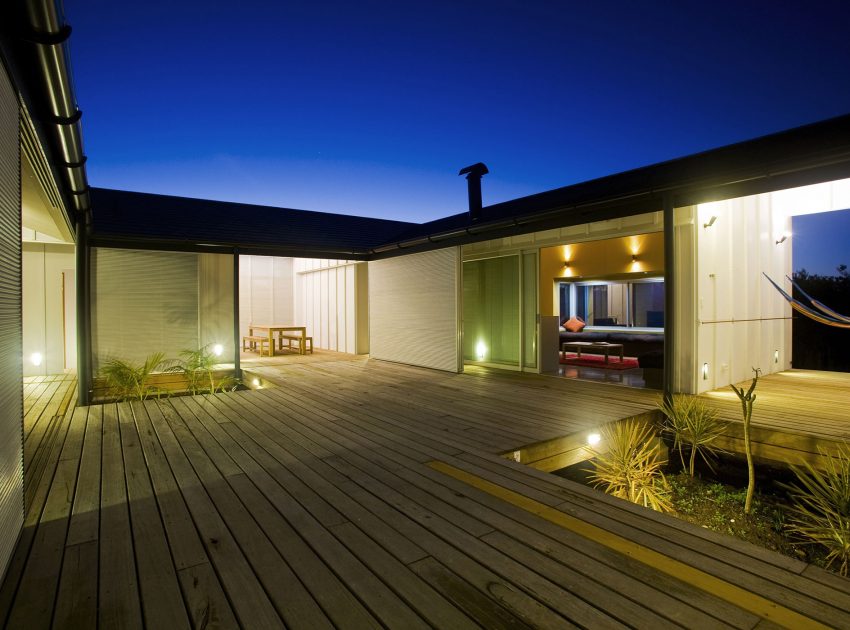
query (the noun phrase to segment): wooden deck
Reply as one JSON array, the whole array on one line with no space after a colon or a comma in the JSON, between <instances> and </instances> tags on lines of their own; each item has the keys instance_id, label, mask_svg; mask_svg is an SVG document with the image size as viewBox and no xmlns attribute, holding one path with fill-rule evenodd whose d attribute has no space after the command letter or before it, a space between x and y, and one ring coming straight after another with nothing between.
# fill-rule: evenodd
<instances>
[{"instance_id":1,"label":"wooden deck","mask_svg":"<svg viewBox=\"0 0 850 630\"><path fill-rule=\"evenodd\" d=\"M654 405L653 395L604 385L481 370L459 375L361 360L257 367L272 388L228 394L73 409L65 414L51 447L25 529L0 594L0 615L12 628L359 627L419 628L616 627L771 628L850 627L850 582L813 567L603 495L504 458L498 454L526 444L593 428L605 419L642 413Z\"/></svg>"},{"instance_id":2,"label":"wooden deck","mask_svg":"<svg viewBox=\"0 0 850 630\"><path fill-rule=\"evenodd\" d=\"M844 373L794 369L761 377L758 382L752 420L754 454L766 461L798 464L806 461L818 467L823 459L821 455L833 453L844 443L850 441L850 374ZM720 417L733 423L719 446L735 452L743 452L743 438L740 401L729 386L702 395L718 411ZM749 381L740 384L748 387Z\"/></svg>"}]
</instances>

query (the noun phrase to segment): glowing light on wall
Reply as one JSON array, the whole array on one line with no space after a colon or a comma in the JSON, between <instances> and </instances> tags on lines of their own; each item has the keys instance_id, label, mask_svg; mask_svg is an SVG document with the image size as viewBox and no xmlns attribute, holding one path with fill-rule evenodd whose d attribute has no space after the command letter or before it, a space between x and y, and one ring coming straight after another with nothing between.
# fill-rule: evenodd
<instances>
[{"instance_id":1,"label":"glowing light on wall","mask_svg":"<svg viewBox=\"0 0 850 630\"><path fill-rule=\"evenodd\" d=\"M708 363L704 363L702 369L702 376L703 380L707 380L708 379L709 369L709 365Z\"/></svg>"},{"instance_id":2,"label":"glowing light on wall","mask_svg":"<svg viewBox=\"0 0 850 630\"><path fill-rule=\"evenodd\" d=\"M35 352L30 355L30 362L35 366L40 366L43 361L43 355L39 352Z\"/></svg>"},{"instance_id":3,"label":"glowing light on wall","mask_svg":"<svg viewBox=\"0 0 850 630\"><path fill-rule=\"evenodd\" d=\"M573 251L571 246L563 246L563 250L564 266L561 275L563 277L573 277L574 273L572 266L573 258Z\"/></svg>"},{"instance_id":4,"label":"glowing light on wall","mask_svg":"<svg viewBox=\"0 0 850 630\"><path fill-rule=\"evenodd\" d=\"M778 349L774 351L774 363L779 363L779 351Z\"/></svg>"},{"instance_id":5,"label":"glowing light on wall","mask_svg":"<svg viewBox=\"0 0 850 630\"><path fill-rule=\"evenodd\" d=\"M487 348L485 344L482 340L479 340L476 345L476 355L478 360L480 361L485 359Z\"/></svg>"},{"instance_id":6,"label":"glowing light on wall","mask_svg":"<svg viewBox=\"0 0 850 630\"><path fill-rule=\"evenodd\" d=\"M218 343L213 345L212 351L215 356L221 356L223 352L223 345Z\"/></svg>"}]
</instances>

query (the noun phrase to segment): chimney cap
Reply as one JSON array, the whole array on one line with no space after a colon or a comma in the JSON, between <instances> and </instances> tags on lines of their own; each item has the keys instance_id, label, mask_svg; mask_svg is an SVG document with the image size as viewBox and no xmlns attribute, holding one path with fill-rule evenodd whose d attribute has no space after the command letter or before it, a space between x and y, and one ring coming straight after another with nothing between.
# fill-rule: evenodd
<instances>
[{"instance_id":1,"label":"chimney cap","mask_svg":"<svg viewBox=\"0 0 850 630\"><path fill-rule=\"evenodd\" d=\"M482 176L489 173L487 166L484 163L480 162L461 169L457 175L462 175L466 174L476 176Z\"/></svg>"}]
</instances>

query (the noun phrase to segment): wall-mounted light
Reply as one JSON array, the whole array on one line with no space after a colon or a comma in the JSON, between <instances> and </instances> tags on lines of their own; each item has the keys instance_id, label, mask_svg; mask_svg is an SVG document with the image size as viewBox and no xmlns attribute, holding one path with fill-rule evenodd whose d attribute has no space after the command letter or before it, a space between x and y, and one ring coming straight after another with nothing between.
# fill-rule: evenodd
<instances>
[{"instance_id":1,"label":"wall-mounted light","mask_svg":"<svg viewBox=\"0 0 850 630\"><path fill-rule=\"evenodd\" d=\"M587 444L590 446L594 446L598 445L601 440L601 437L599 433L592 433L587 436Z\"/></svg>"},{"instance_id":2,"label":"wall-mounted light","mask_svg":"<svg viewBox=\"0 0 850 630\"><path fill-rule=\"evenodd\" d=\"M791 233L786 231L775 241L775 244L780 244L785 242L791 235Z\"/></svg>"},{"instance_id":3,"label":"wall-mounted light","mask_svg":"<svg viewBox=\"0 0 850 630\"><path fill-rule=\"evenodd\" d=\"M43 361L43 355L39 352L35 352L30 355L30 362L35 366L40 366Z\"/></svg>"},{"instance_id":4,"label":"wall-mounted light","mask_svg":"<svg viewBox=\"0 0 850 630\"><path fill-rule=\"evenodd\" d=\"M713 226L718 217L716 215L712 215L708 221L708 222L704 223L702 227L707 228Z\"/></svg>"},{"instance_id":5,"label":"wall-mounted light","mask_svg":"<svg viewBox=\"0 0 850 630\"><path fill-rule=\"evenodd\" d=\"M708 380L709 369L709 365L708 363L704 363L702 367L702 376L703 380Z\"/></svg>"},{"instance_id":6,"label":"wall-mounted light","mask_svg":"<svg viewBox=\"0 0 850 630\"><path fill-rule=\"evenodd\" d=\"M632 259L632 263L633 263L637 262L637 256L636 254L632 254L631 261Z\"/></svg>"},{"instance_id":7,"label":"wall-mounted light","mask_svg":"<svg viewBox=\"0 0 850 630\"><path fill-rule=\"evenodd\" d=\"M565 269L569 269L570 267L570 261L565 261L564 263L564 267Z\"/></svg>"},{"instance_id":8,"label":"wall-mounted light","mask_svg":"<svg viewBox=\"0 0 850 630\"><path fill-rule=\"evenodd\" d=\"M476 355L478 360L481 361L485 359L487 347L483 341L478 341L476 345Z\"/></svg>"},{"instance_id":9,"label":"wall-mounted light","mask_svg":"<svg viewBox=\"0 0 850 630\"><path fill-rule=\"evenodd\" d=\"M775 350L774 353L774 363L778 364L779 362L779 350Z\"/></svg>"},{"instance_id":10,"label":"wall-mounted light","mask_svg":"<svg viewBox=\"0 0 850 630\"><path fill-rule=\"evenodd\" d=\"M213 345L212 351L215 356L221 356L223 352L223 345L218 343Z\"/></svg>"}]
</instances>

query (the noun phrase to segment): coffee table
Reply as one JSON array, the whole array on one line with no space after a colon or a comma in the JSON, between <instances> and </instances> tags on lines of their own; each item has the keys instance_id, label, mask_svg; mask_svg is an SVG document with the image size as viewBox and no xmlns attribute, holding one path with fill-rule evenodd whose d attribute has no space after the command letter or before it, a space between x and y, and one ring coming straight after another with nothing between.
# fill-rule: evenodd
<instances>
[{"instance_id":1,"label":"coffee table","mask_svg":"<svg viewBox=\"0 0 850 630\"><path fill-rule=\"evenodd\" d=\"M620 362L623 362L624 354L623 356L624 349L623 344L610 343L606 342L594 342L569 341L561 343L561 352L563 353L570 349L577 353L577 359L580 359L583 351L595 354L599 353L604 354L605 359L605 363L609 363L609 355L612 350L619 353Z\"/></svg>"}]
</instances>

